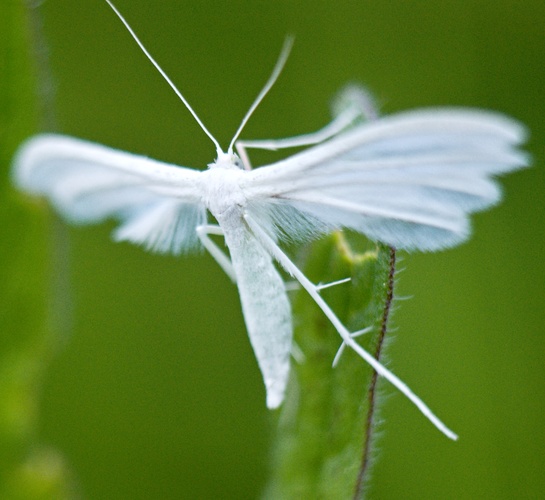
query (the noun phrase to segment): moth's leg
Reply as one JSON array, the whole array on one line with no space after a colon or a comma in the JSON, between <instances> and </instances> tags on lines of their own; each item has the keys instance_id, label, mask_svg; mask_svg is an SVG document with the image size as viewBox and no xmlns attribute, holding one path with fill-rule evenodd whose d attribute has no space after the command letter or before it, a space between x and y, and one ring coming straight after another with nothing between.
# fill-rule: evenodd
<instances>
[{"instance_id":1,"label":"moth's leg","mask_svg":"<svg viewBox=\"0 0 545 500\"><path fill-rule=\"evenodd\" d=\"M260 140L237 141L235 145L242 162L247 170L251 169L251 165L246 148L273 150L295 147L311 146L325 141L335 136L355 122L371 121L379 117L373 97L364 87L357 85L349 85L340 91L336 97L332 107L333 121L317 131L288 138Z\"/></svg>"},{"instance_id":2,"label":"moth's leg","mask_svg":"<svg viewBox=\"0 0 545 500\"><path fill-rule=\"evenodd\" d=\"M371 366L379 375L384 377L406 396L440 431L453 440L457 439L457 435L447 428L420 398L400 379L358 344L327 303L320 295L316 287L300 270L250 215L246 213L244 217L254 234L265 248L280 264L285 270L297 279L328 318L343 340L345 344L351 348Z\"/></svg>"},{"instance_id":3,"label":"moth's leg","mask_svg":"<svg viewBox=\"0 0 545 500\"><path fill-rule=\"evenodd\" d=\"M275 150L287 148L315 145L333 137L345 129L361 115L361 111L353 107L348 107L333 119L333 121L317 131L310 133L287 138L260 140L237 141L235 145L238 153L246 169L251 169L251 165L246 148L271 150Z\"/></svg>"},{"instance_id":4,"label":"moth's leg","mask_svg":"<svg viewBox=\"0 0 545 500\"><path fill-rule=\"evenodd\" d=\"M219 225L201 225L196 228L197 235L205 248L216 261L231 280L236 283L237 279L230 259L208 235L214 235L223 236L223 232Z\"/></svg>"},{"instance_id":5,"label":"moth's leg","mask_svg":"<svg viewBox=\"0 0 545 500\"><path fill-rule=\"evenodd\" d=\"M320 283L316 285L316 290L320 291L324 289L332 287L352 281L351 280L350 276L349 278L346 278L332 282L326 283L324 284Z\"/></svg>"},{"instance_id":6,"label":"moth's leg","mask_svg":"<svg viewBox=\"0 0 545 500\"><path fill-rule=\"evenodd\" d=\"M300 289L300 284L295 280L285 281L285 288L286 292L291 292L296 291Z\"/></svg>"},{"instance_id":7,"label":"moth's leg","mask_svg":"<svg viewBox=\"0 0 545 500\"><path fill-rule=\"evenodd\" d=\"M348 109L355 113L355 118L361 121L372 121L377 119L379 115L378 107L375 100L370 92L363 86L355 84L349 84L344 87L336 96L333 102L332 109L333 116L338 116Z\"/></svg>"},{"instance_id":8,"label":"moth's leg","mask_svg":"<svg viewBox=\"0 0 545 500\"><path fill-rule=\"evenodd\" d=\"M332 363L332 367L336 367L345 349L347 344L343 341L336 354ZM355 338L370 332L374 328L371 326L365 328L355 332L354 332L349 335L353 338Z\"/></svg>"},{"instance_id":9,"label":"moth's leg","mask_svg":"<svg viewBox=\"0 0 545 500\"><path fill-rule=\"evenodd\" d=\"M299 364L303 364L305 362L306 358L303 352L299 346L294 340L292 343L291 351L291 355L295 361Z\"/></svg>"}]
</instances>

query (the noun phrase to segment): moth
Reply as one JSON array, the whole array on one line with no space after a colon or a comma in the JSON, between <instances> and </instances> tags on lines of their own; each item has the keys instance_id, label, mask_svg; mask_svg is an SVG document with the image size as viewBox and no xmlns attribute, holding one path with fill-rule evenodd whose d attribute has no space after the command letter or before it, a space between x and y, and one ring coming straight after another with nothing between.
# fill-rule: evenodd
<instances>
[{"instance_id":1,"label":"moth","mask_svg":"<svg viewBox=\"0 0 545 500\"><path fill-rule=\"evenodd\" d=\"M496 113L470 109L436 108L410 111L365 121L371 113L367 93L353 86L342 93L342 103L330 124L317 132L292 138L266 141L237 141L245 123L277 79L287 59L292 42L289 38L269 79L250 108L225 152L114 6L107 0L150 61L154 64L216 146L217 158L203 171L173 165L66 136L49 134L35 136L21 146L13 162L14 183L25 192L46 196L58 212L72 224L90 224L113 218L120 222L113 239L139 244L154 252L179 254L204 246L238 287L246 326L264 380L268 408L277 408L283 401L289 374L292 345L292 316L286 286L274 262L300 283L332 323L346 347L351 348L402 392L449 438L457 438L405 384L359 345L320 294L320 286L311 282L281 248L281 241L304 242L333 230L349 229L398 249L433 251L457 245L469 237L469 215L498 203L502 194L494 177L529 165L526 155L516 148L527 135L521 123ZM278 149L295 146L309 146L304 150L275 163L251 169L246 148ZM230 256L226 255L209 235L223 235ZM218 224L209 223L210 214Z\"/></svg>"}]
</instances>

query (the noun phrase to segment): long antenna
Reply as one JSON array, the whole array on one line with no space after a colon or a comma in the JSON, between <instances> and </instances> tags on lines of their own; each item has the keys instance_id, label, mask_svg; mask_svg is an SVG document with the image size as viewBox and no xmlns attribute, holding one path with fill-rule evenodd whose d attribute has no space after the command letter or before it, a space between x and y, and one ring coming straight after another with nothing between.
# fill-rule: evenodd
<instances>
[{"instance_id":1,"label":"long antenna","mask_svg":"<svg viewBox=\"0 0 545 500\"><path fill-rule=\"evenodd\" d=\"M294 42L294 36L287 36L284 42L281 52L273 70L269 78L244 117L231 142L228 149L228 154L233 154L233 147L240 134L251 116L257 107L269 91L276 81L282 70L286 62Z\"/></svg>"},{"instance_id":2,"label":"long antenna","mask_svg":"<svg viewBox=\"0 0 545 500\"><path fill-rule=\"evenodd\" d=\"M205 133L212 141L216 147L218 156L223 153L222 149L218 142L205 126L196 113L182 94L163 70L151 55L137 36L126 20L117 9L110 0L105 0L124 25L145 55L155 67L181 100Z\"/></svg>"}]
</instances>

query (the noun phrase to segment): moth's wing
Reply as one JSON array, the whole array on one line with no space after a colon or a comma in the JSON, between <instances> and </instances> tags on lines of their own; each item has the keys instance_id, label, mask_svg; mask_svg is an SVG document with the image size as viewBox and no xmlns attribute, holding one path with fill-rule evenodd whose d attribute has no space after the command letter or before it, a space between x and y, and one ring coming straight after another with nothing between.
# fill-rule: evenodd
<instances>
[{"instance_id":1,"label":"moth's wing","mask_svg":"<svg viewBox=\"0 0 545 500\"><path fill-rule=\"evenodd\" d=\"M205 221L205 210L200 201L200 176L198 171L174 166L73 138L57 135L39 135L24 143L15 157L13 168L14 183L23 191L46 196L62 216L69 221L78 224L96 223L111 217L122 222L113 235L116 240L126 240L142 245L153 251L178 253L199 245L195 227Z\"/></svg>"},{"instance_id":2,"label":"moth's wing","mask_svg":"<svg viewBox=\"0 0 545 500\"><path fill-rule=\"evenodd\" d=\"M251 171L245 179L243 187L252 214L269 233L295 239L306 239L324 231L346 227L398 248L432 250L456 245L468 237L470 231L468 215L493 205L501 199L501 192L493 177L528 165L528 157L515 148L525 139L525 129L515 121L492 112L458 109L432 109L401 113L358 126L320 145L313 147L277 163Z\"/></svg>"}]
</instances>

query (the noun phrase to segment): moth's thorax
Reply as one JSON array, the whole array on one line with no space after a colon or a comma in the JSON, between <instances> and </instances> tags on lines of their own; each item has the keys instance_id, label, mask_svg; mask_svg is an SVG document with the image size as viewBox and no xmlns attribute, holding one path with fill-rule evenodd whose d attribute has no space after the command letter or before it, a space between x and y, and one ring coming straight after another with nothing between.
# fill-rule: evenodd
<instances>
[{"instance_id":1,"label":"moth's thorax","mask_svg":"<svg viewBox=\"0 0 545 500\"><path fill-rule=\"evenodd\" d=\"M213 164L211 164L209 169L203 172L204 180L203 187L202 202L215 217L219 218L230 209L236 207L243 208L246 204L246 198L242 190L242 180L247 171L241 169L233 163L230 159L224 158L220 158Z\"/></svg>"}]
</instances>

